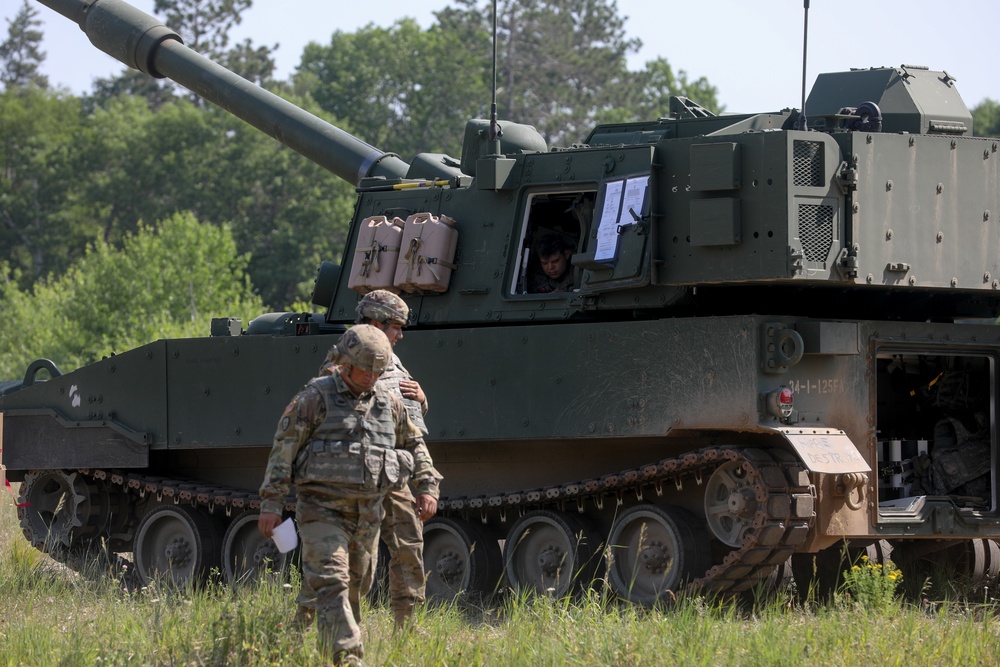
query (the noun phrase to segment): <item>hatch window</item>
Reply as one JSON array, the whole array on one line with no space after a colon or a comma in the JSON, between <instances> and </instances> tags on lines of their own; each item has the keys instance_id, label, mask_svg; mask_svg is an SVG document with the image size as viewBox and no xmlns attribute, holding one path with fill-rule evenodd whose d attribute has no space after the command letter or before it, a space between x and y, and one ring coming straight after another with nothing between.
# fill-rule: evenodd
<instances>
[{"instance_id":1,"label":"hatch window","mask_svg":"<svg viewBox=\"0 0 1000 667\"><path fill-rule=\"evenodd\" d=\"M536 193L529 196L521 229L514 273L511 285L511 293L516 295L563 294L574 291L580 285L580 269L573 266L572 257L584 251L593 215L596 191L576 191L578 192Z\"/></svg>"}]
</instances>

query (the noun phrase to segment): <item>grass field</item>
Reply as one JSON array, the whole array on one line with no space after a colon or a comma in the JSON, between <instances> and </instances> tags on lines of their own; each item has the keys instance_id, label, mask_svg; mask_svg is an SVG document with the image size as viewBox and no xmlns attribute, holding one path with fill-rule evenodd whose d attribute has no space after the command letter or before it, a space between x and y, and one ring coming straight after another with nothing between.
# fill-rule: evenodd
<instances>
[{"instance_id":1,"label":"grass field","mask_svg":"<svg viewBox=\"0 0 1000 667\"><path fill-rule=\"evenodd\" d=\"M502 667L683 665L727 666L806 665L994 666L1000 663L1000 608L984 595L982 603L862 604L846 595L831 603L794 603L787 597L752 606L714 605L701 598L683 598L667 609L644 609L623 604L597 590L572 601L502 597L490 605L450 605L420 609L417 620L422 633L393 634L391 614L381 607L364 609L365 665L497 665ZM0 665L79 666L110 665L322 665L313 628L300 636L286 627L294 612L295 583L269 582L237 590L211 585L196 591L170 592L147 589L135 594L123 593L111 576L82 577L66 570L29 546L20 535L12 499L6 493L0 500Z\"/></svg>"}]
</instances>

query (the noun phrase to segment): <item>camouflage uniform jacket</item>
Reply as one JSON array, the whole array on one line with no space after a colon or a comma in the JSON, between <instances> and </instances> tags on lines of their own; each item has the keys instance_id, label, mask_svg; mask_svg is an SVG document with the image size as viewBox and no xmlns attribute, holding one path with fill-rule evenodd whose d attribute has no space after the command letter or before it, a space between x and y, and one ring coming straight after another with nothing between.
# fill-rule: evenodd
<instances>
[{"instance_id":1,"label":"camouflage uniform jacket","mask_svg":"<svg viewBox=\"0 0 1000 667\"><path fill-rule=\"evenodd\" d=\"M378 384L384 384L389 387L391 392L399 395L411 421L418 427L422 434L426 436L428 432L424 419L428 409L428 403L426 399L423 403L402 396L400 389L400 381L413 380L412 376L402 364L398 356L393 352L392 364L379 379Z\"/></svg>"},{"instance_id":2,"label":"camouflage uniform jacket","mask_svg":"<svg viewBox=\"0 0 1000 667\"><path fill-rule=\"evenodd\" d=\"M574 271L570 265L561 278L557 279L550 278L547 274L541 272L532 279L529 286L529 293L540 293L569 292L573 291L574 283Z\"/></svg>"},{"instance_id":3,"label":"camouflage uniform jacket","mask_svg":"<svg viewBox=\"0 0 1000 667\"><path fill-rule=\"evenodd\" d=\"M338 369L330 375L313 379L289 403L280 420L261 489L261 513L281 513L292 484L296 485L298 492L319 496L328 495L343 496L345 490L354 495L384 495L399 478L399 466L407 467L408 459L412 460L411 482L417 493L439 497L439 477L419 430L409 418L399 397L386 386L376 384L375 388L356 397L344 382ZM396 453L396 448L405 450L410 457Z\"/></svg>"},{"instance_id":4,"label":"camouflage uniform jacket","mask_svg":"<svg viewBox=\"0 0 1000 667\"><path fill-rule=\"evenodd\" d=\"M426 436L428 432L424 419L429 407L426 395L423 403L402 396L400 389L400 381L414 379L407 369L403 366L398 356L393 352L392 363L378 380L378 384L384 384L400 397L412 422L418 427L422 434ZM336 367L336 362L328 358L320 367L319 376L330 375Z\"/></svg>"}]
</instances>

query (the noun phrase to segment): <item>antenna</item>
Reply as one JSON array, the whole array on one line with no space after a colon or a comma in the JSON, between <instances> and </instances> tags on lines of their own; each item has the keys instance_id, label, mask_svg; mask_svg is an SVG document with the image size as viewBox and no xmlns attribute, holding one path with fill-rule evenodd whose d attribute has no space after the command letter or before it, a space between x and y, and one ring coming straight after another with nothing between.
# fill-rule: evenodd
<instances>
[{"instance_id":1,"label":"antenna","mask_svg":"<svg viewBox=\"0 0 1000 667\"><path fill-rule=\"evenodd\" d=\"M477 159L475 175L477 187L483 190L498 190L509 189L508 183L512 171L517 161L506 157L501 154L501 144L500 139L502 132L497 120L497 27L498 21L497 0L493 0L493 78L489 136L489 153Z\"/></svg>"},{"instance_id":2,"label":"antenna","mask_svg":"<svg viewBox=\"0 0 1000 667\"><path fill-rule=\"evenodd\" d=\"M806 113L806 87L807 65L807 49L808 27L808 13L810 5L810 0L803 0L804 6L804 24L803 47L802 81L801 104L801 113L797 129L804 130L808 129Z\"/></svg>"},{"instance_id":3,"label":"antenna","mask_svg":"<svg viewBox=\"0 0 1000 667\"><path fill-rule=\"evenodd\" d=\"M497 117L497 104L496 100L497 94L497 24L498 20L497 13L497 0L493 0L492 53L492 96L490 114L490 121L489 138L492 154L495 155L500 155L500 145L499 138L501 134L498 124Z\"/></svg>"}]
</instances>

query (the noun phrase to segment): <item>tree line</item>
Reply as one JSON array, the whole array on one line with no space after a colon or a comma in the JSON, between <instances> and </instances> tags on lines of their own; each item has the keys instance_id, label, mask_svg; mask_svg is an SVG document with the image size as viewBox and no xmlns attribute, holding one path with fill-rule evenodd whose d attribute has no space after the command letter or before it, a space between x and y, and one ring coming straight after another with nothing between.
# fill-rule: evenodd
<instances>
[{"instance_id":1,"label":"tree line","mask_svg":"<svg viewBox=\"0 0 1000 667\"><path fill-rule=\"evenodd\" d=\"M303 307L321 260L339 261L355 198L352 187L232 116L170 83L124 68L80 96L52 86L40 70L45 58L36 4L25 0L0 47L0 319L0 348L17 352L0 360L0 378L9 377L35 358L60 349L69 368L165 335L206 335L208 316L252 316L262 309L281 310ZM274 79L276 45L232 44L228 35L253 0L157 0L153 11L193 49L373 145L409 160L420 151L460 156L466 120L488 117L493 86L492 1L453 0L426 30L407 17L385 27L370 25L354 32L333 31L328 44L308 43L294 74L284 81ZM496 96L500 118L536 126L551 147L580 142L595 124L665 116L670 95L686 96L714 112L723 112L717 89L704 78L692 79L660 57L631 72L626 59L642 45L627 35L614 0L499 0L497 14ZM94 305L80 291L93 289L131 319L156 324L119 328L88 320L124 318ZM977 134L1000 134L1000 107L989 99L974 110ZM46 341L19 328L33 329L40 315L46 326L68 328ZM91 325L92 344L55 346L54 339L70 340ZM150 295L142 298L127 285L133 270ZM142 247L144 268L124 256ZM201 274L197 262L203 262L213 273ZM164 270L170 261L187 271Z\"/></svg>"}]
</instances>

